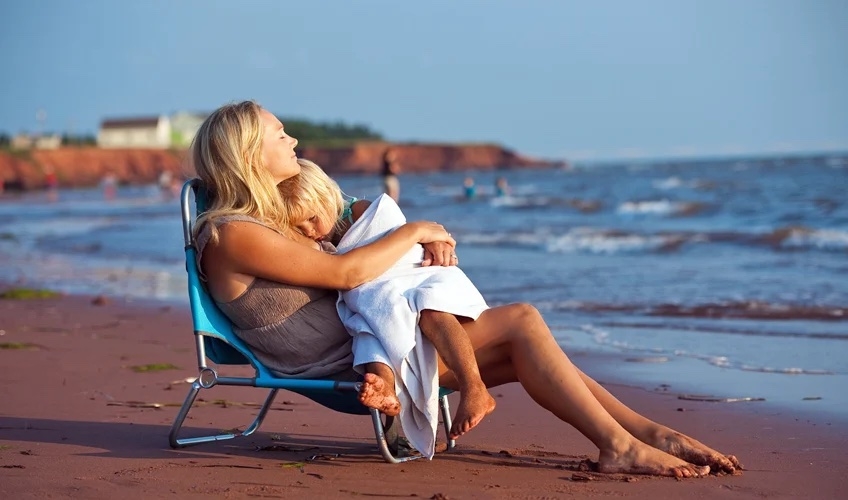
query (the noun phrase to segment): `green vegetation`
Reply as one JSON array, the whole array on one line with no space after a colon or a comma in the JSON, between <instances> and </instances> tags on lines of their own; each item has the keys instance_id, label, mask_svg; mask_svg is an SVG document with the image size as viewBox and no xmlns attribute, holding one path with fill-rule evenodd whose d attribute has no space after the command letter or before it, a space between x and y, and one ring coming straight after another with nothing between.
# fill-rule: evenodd
<instances>
[{"instance_id":1,"label":"green vegetation","mask_svg":"<svg viewBox=\"0 0 848 500\"><path fill-rule=\"evenodd\" d=\"M62 146L91 146L96 145L96 137L93 135L72 135L66 133L62 135Z\"/></svg>"},{"instance_id":2,"label":"green vegetation","mask_svg":"<svg viewBox=\"0 0 848 500\"><path fill-rule=\"evenodd\" d=\"M145 365L131 366L130 369L137 373L142 373L155 372L169 370L179 369L179 367L169 363L154 363Z\"/></svg>"},{"instance_id":3,"label":"green vegetation","mask_svg":"<svg viewBox=\"0 0 848 500\"><path fill-rule=\"evenodd\" d=\"M349 125L342 122L328 123L314 122L303 119L280 117L280 121L284 124L286 132L290 135L298 139L300 147L334 147L347 146L357 142L365 140L378 141L383 139L381 134L372 130L368 126L360 124Z\"/></svg>"},{"instance_id":4,"label":"green vegetation","mask_svg":"<svg viewBox=\"0 0 848 500\"><path fill-rule=\"evenodd\" d=\"M17 288L13 288L0 293L0 299L21 300L41 299L48 298L53 298L61 296L61 294L50 290L41 289Z\"/></svg>"}]
</instances>

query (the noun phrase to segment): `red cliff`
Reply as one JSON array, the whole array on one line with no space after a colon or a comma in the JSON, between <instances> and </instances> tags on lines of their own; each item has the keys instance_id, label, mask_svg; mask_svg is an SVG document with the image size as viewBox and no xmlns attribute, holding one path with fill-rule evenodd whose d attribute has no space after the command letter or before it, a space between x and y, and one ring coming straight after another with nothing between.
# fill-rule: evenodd
<instances>
[{"instance_id":1,"label":"red cliff","mask_svg":"<svg viewBox=\"0 0 848 500\"><path fill-rule=\"evenodd\" d=\"M38 189L44 186L45 173L53 169L62 187L85 187L97 185L107 173L113 174L124 184L143 184L155 182L161 172L166 170L181 176L189 177L194 174L185 160L185 151L140 149L111 149L67 147L52 150L0 151L0 176L7 189ZM528 158L496 145L391 144L379 142L364 142L349 147L327 148L301 148L298 152L300 156L314 161L330 173L376 173L380 170L382 154L389 145L394 149L404 173L418 173L438 171L473 170L556 166L561 163Z\"/></svg>"}]
</instances>

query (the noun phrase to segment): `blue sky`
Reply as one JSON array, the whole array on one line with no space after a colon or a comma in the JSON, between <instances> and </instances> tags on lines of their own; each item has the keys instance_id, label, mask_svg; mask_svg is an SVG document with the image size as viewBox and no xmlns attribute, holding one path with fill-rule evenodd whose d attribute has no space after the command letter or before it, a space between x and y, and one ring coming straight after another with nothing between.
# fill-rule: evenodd
<instances>
[{"instance_id":1,"label":"blue sky","mask_svg":"<svg viewBox=\"0 0 848 500\"><path fill-rule=\"evenodd\" d=\"M8 0L0 18L0 48L3 60L0 78L0 132L37 131L36 110L46 111L45 130L94 133L103 118L170 113L177 110L210 110L228 101L254 98L277 115L365 123L392 140L497 142L523 153L553 158L592 159L718 155L789 151L848 150L848 2L841 0L663 0L617 1L523 0L505 1L273 0L269 1L163 0L126 1L112 0Z\"/></svg>"}]
</instances>

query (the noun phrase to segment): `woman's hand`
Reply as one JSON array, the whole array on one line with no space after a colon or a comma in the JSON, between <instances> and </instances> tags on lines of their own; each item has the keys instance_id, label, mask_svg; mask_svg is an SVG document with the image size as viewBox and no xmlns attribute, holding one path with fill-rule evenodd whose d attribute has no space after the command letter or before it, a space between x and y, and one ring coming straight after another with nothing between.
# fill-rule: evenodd
<instances>
[{"instance_id":1,"label":"woman's hand","mask_svg":"<svg viewBox=\"0 0 848 500\"><path fill-rule=\"evenodd\" d=\"M455 248L444 242L430 242L432 243L423 244L424 250L424 258L421 265L424 266L442 266L446 267L458 264L458 259L455 252Z\"/></svg>"},{"instance_id":2,"label":"woman's hand","mask_svg":"<svg viewBox=\"0 0 848 500\"><path fill-rule=\"evenodd\" d=\"M442 225L434 222L424 221L418 221L405 224L416 231L417 238L417 242L423 245L428 243L443 242L447 244L451 247L455 247L456 243L455 241Z\"/></svg>"}]
</instances>

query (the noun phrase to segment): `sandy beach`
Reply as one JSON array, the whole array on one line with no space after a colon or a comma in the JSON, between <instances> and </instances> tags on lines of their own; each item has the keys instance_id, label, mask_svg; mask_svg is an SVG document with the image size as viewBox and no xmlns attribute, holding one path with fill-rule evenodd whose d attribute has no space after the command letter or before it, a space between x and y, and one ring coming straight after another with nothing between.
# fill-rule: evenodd
<instances>
[{"instance_id":1,"label":"sandy beach","mask_svg":"<svg viewBox=\"0 0 848 500\"><path fill-rule=\"evenodd\" d=\"M188 388L183 379L196 375L189 311L177 307L108 299L103 304L83 295L52 299L0 301L0 498L142 498L210 496L220 498L347 498L351 497L492 498L628 497L643 498L679 498L685 495L714 498L844 498L848 488L845 424L823 418L803 417L753 403L725 404L680 400L674 393L605 383L618 397L644 414L689 434L722 451L736 454L748 469L743 474L688 480L598 474L585 470L585 460L597 459L595 447L575 430L536 406L515 383L491 390L498 402L497 411L459 442L457 450L438 454L433 461L420 460L399 465L384 464L376 450L369 419L329 411L296 394L281 393L261 430L251 437L174 450L168 446L168 430ZM226 429L247 425L265 393L257 389L216 388L200 393L205 402L189 415L188 431ZM573 361L603 382L604 376L593 369L595 357L577 354ZM171 369L138 373L138 366L173 364Z\"/></svg>"}]
</instances>

